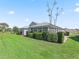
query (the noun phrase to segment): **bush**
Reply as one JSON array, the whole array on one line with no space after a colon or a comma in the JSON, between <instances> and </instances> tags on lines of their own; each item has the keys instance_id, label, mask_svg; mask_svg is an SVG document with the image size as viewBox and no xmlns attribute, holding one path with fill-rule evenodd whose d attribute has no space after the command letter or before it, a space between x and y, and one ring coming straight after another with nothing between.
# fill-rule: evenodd
<instances>
[{"instance_id":1,"label":"bush","mask_svg":"<svg viewBox=\"0 0 79 59\"><path fill-rule=\"evenodd\" d=\"M47 40L48 34L47 36L48 33L47 32L43 32L42 34L42 38L43 40Z\"/></svg>"},{"instance_id":2,"label":"bush","mask_svg":"<svg viewBox=\"0 0 79 59\"><path fill-rule=\"evenodd\" d=\"M64 33L62 32L58 32L58 43L63 43L64 39Z\"/></svg>"},{"instance_id":3,"label":"bush","mask_svg":"<svg viewBox=\"0 0 79 59\"><path fill-rule=\"evenodd\" d=\"M28 33L28 37L36 39L45 40L47 40L47 33L45 32L36 32L32 33Z\"/></svg>"},{"instance_id":4,"label":"bush","mask_svg":"<svg viewBox=\"0 0 79 59\"><path fill-rule=\"evenodd\" d=\"M37 32L33 34L33 38L42 40L42 33L41 32Z\"/></svg>"},{"instance_id":5,"label":"bush","mask_svg":"<svg viewBox=\"0 0 79 59\"><path fill-rule=\"evenodd\" d=\"M6 31L8 32L12 32L12 29L11 28L7 28Z\"/></svg>"},{"instance_id":6,"label":"bush","mask_svg":"<svg viewBox=\"0 0 79 59\"><path fill-rule=\"evenodd\" d=\"M36 38L36 33L33 33L33 38Z\"/></svg>"},{"instance_id":7,"label":"bush","mask_svg":"<svg viewBox=\"0 0 79 59\"><path fill-rule=\"evenodd\" d=\"M13 31L15 34L20 35L20 29L19 28L15 26L14 28L13 26Z\"/></svg>"},{"instance_id":8,"label":"bush","mask_svg":"<svg viewBox=\"0 0 79 59\"><path fill-rule=\"evenodd\" d=\"M33 33L28 33L28 37L33 38Z\"/></svg>"},{"instance_id":9,"label":"bush","mask_svg":"<svg viewBox=\"0 0 79 59\"><path fill-rule=\"evenodd\" d=\"M65 36L69 36L69 32L66 31L64 34Z\"/></svg>"},{"instance_id":10,"label":"bush","mask_svg":"<svg viewBox=\"0 0 79 59\"><path fill-rule=\"evenodd\" d=\"M57 36L56 35L58 34L54 33L49 33L48 35L48 39L47 40L51 42L57 42Z\"/></svg>"},{"instance_id":11,"label":"bush","mask_svg":"<svg viewBox=\"0 0 79 59\"><path fill-rule=\"evenodd\" d=\"M50 33L42 32L44 33L40 32L37 32L33 33L28 33L28 37L41 40L45 40L51 42L57 42L62 43L64 39L64 33L62 32L54 33ZM58 39L57 40L57 38L58 38Z\"/></svg>"}]
</instances>

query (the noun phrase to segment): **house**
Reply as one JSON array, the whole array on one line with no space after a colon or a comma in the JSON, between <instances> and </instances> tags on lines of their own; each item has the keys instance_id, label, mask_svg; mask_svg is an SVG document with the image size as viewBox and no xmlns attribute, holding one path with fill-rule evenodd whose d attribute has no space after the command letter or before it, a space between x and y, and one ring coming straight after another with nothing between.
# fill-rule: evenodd
<instances>
[{"instance_id":1,"label":"house","mask_svg":"<svg viewBox=\"0 0 79 59\"><path fill-rule=\"evenodd\" d=\"M31 32L51 32L49 33L54 32L55 32L55 28L56 29L59 31L57 32L61 31L64 31L63 28L56 26L52 24L46 22L42 23L40 23L32 22L29 26L28 31Z\"/></svg>"},{"instance_id":2,"label":"house","mask_svg":"<svg viewBox=\"0 0 79 59\"><path fill-rule=\"evenodd\" d=\"M51 33L55 32L55 28L58 32L60 31L64 31L64 29L60 27L54 25L46 22L43 23L39 23L33 22L27 27L23 27L22 30L22 34L25 35L26 35L27 32L47 32Z\"/></svg>"},{"instance_id":3,"label":"house","mask_svg":"<svg viewBox=\"0 0 79 59\"><path fill-rule=\"evenodd\" d=\"M6 23L0 23L0 31L4 31L3 32L7 29L8 29L9 25Z\"/></svg>"},{"instance_id":4,"label":"house","mask_svg":"<svg viewBox=\"0 0 79 59\"><path fill-rule=\"evenodd\" d=\"M72 33L78 33L79 31L79 29L72 29L64 28L64 32L65 31Z\"/></svg>"}]
</instances>

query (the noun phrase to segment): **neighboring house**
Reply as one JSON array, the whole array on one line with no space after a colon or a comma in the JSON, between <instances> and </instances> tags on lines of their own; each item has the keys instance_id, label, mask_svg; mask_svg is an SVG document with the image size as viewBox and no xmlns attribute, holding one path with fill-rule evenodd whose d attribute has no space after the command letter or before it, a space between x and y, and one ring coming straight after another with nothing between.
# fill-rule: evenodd
<instances>
[{"instance_id":1,"label":"neighboring house","mask_svg":"<svg viewBox=\"0 0 79 59\"><path fill-rule=\"evenodd\" d=\"M3 32L7 29L8 29L9 25L6 23L0 23L0 31L4 31Z\"/></svg>"},{"instance_id":2,"label":"neighboring house","mask_svg":"<svg viewBox=\"0 0 79 59\"><path fill-rule=\"evenodd\" d=\"M55 32L56 27L58 29L58 33L60 31L64 31L61 27L55 26L49 23L37 23L33 22L28 26L30 27L23 27L22 29L22 33L24 36L24 33L28 31L29 32L49 32L52 33L50 32Z\"/></svg>"},{"instance_id":3,"label":"neighboring house","mask_svg":"<svg viewBox=\"0 0 79 59\"><path fill-rule=\"evenodd\" d=\"M64 28L65 31L72 33L78 33L79 31L79 29L72 29Z\"/></svg>"}]
</instances>

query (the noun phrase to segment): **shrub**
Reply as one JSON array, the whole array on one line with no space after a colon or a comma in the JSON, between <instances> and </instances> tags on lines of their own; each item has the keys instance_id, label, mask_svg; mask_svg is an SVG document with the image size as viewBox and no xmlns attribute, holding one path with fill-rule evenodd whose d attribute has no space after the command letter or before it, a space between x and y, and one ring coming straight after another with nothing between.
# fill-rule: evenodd
<instances>
[{"instance_id":1,"label":"shrub","mask_svg":"<svg viewBox=\"0 0 79 59\"><path fill-rule=\"evenodd\" d=\"M69 36L69 32L66 31L64 34L65 36Z\"/></svg>"},{"instance_id":2,"label":"shrub","mask_svg":"<svg viewBox=\"0 0 79 59\"><path fill-rule=\"evenodd\" d=\"M64 37L64 33L62 32L58 32L58 43L63 43Z\"/></svg>"},{"instance_id":3,"label":"shrub","mask_svg":"<svg viewBox=\"0 0 79 59\"><path fill-rule=\"evenodd\" d=\"M50 33L42 32L44 33L40 32L37 32L33 33L28 33L28 37L41 40L46 40L50 42L57 42L62 43L64 39L64 33L62 32L54 33ZM57 38L58 38L58 39L57 40Z\"/></svg>"},{"instance_id":4,"label":"shrub","mask_svg":"<svg viewBox=\"0 0 79 59\"><path fill-rule=\"evenodd\" d=\"M6 31L8 32L12 32L12 29L11 28L7 28Z\"/></svg>"},{"instance_id":5,"label":"shrub","mask_svg":"<svg viewBox=\"0 0 79 59\"><path fill-rule=\"evenodd\" d=\"M33 38L33 33L28 33L28 37Z\"/></svg>"},{"instance_id":6,"label":"shrub","mask_svg":"<svg viewBox=\"0 0 79 59\"><path fill-rule=\"evenodd\" d=\"M33 34L33 38L42 40L42 33L41 32L37 32Z\"/></svg>"},{"instance_id":7,"label":"shrub","mask_svg":"<svg viewBox=\"0 0 79 59\"><path fill-rule=\"evenodd\" d=\"M14 28L13 26L13 31L14 33L19 35L20 33L20 29L19 28L15 26Z\"/></svg>"},{"instance_id":8,"label":"shrub","mask_svg":"<svg viewBox=\"0 0 79 59\"><path fill-rule=\"evenodd\" d=\"M57 38L56 33L49 33L48 35L48 39L47 40L51 42L56 42L57 40Z\"/></svg>"},{"instance_id":9,"label":"shrub","mask_svg":"<svg viewBox=\"0 0 79 59\"><path fill-rule=\"evenodd\" d=\"M48 34L47 36L48 33L47 32L43 32L42 34L42 38L43 40L47 40Z\"/></svg>"},{"instance_id":10,"label":"shrub","mask_svg":"<svg viewBox=\"0 0 79 59\"><path fill-rule=\"evenodd\" d=\"M36 38L36 33L33 33L33 38Z\"/></svg>"},{"instance_id":11,"label":"shrub","mask_svg":"<svg viewBox=\"0 0 79 59\"><path fill-rule=\"evenodd\" d=\"M16 34L18 35L22 35L22 32L19 28L18 31Z\"/></svg>"}]
</instances>

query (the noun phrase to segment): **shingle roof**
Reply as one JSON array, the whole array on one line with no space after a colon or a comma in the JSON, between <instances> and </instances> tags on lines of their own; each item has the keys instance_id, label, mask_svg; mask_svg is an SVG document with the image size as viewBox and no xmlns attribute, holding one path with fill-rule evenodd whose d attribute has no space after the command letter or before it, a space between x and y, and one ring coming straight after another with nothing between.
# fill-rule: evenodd
<instances>
[{"instance_id":1,"label":"shingle roof","mask_svg":"<svg viewBox=\"0 0 79 59\"><path fill-rule=\"evenodd\" d=\"M45 22L43 23L36 23L36 25L32 25L29 27L35 28L33 27L37 27L46 26L52 28L57 28L62 29L62 28L49 23Z\"/></svg>"},{"instance_id":2,"label":"shingle roof","mask_svg":"<svg viewBox=\"0 0 79 59\"><path fill-rule=\"evenodd\" d=\"M35 25L29 26L31 27L35 27L44 26L48 26L50 24L48 23L38 23Z\"/></svg>"}]
</instances>

